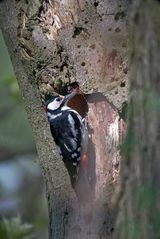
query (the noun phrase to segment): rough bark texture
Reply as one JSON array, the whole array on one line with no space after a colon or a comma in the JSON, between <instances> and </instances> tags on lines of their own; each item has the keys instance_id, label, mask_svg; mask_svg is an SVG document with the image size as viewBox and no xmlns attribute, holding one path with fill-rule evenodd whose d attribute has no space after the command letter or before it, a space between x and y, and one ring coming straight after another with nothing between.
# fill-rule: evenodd
<instances>
[{"instance_id":1,"label":"rough bark texture","mask_svg":"<svg viewBox=\"0 0 160 239\"><path fill-rule=\"evenodd\" d=\"M46 0L22 1L6 0L0 2L0 20L1 26L11 57L16 75L22 94L29 119L33 129L43 175L46 185L46 194L48 199L49 217L49 232L50 238L112 238L114 218L115 214L111 206L110 200L113 190L112 186L115 175L119 169L119 159L120 157L118 147L124 131L123 121L119 116L118 110L120 110L123 102L127 100L128 77L127 54L126 25L127 5L126 1L114 1L104 0L100 1L92 0L68 0L58 1ZM58 88L60 84L76 81L79 83L81 90L89 96L87 98L89 106L89 123L92 130L92 144L91 153L93 157L90 170L90 175L93 188L93 194L91 202L86 205L79 205L75 195L71 188L69 178L62 162L56 152L53 141L51 137L43 110L42 103L44 96L52 91L50 84Z\"/></svg>"},{"instance_id":2,"label":"rough bark texture","mask_svg":"<svg viewBox=\"0 0 160 239\"><path fill-rule=\"evenodd\" d=\"M121 192L122 196L120 212L117 223L117 233L115 238L120 239L141 239L160 238L160 193L159 189L160 181L160 164L159 160L160 150L160 125L159 121L160 117L160 60L160 20L159 16L160 10L160 2L147 0L143 1L138 0L134 2L132 10L132 37L133 45L131 59L132 63L131 74L131 96L128 123L129 125L127 138L124 147L125 159L122 166L122 188Z\"/></svg>"}]
</instances>

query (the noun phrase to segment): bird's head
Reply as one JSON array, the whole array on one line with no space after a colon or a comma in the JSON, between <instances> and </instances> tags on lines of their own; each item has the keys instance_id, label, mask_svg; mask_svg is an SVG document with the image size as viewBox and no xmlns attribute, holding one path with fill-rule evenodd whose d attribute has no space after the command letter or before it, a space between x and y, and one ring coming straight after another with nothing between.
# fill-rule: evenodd
<instances>
[{"instance_id":1,"label":"bird's head","mask_svg":"<svg viewBox=\"0 0 160 239\"><path fill-rule=\"evenodd\" d=\"M50 111L54 111L60 109L64 106L66 106L69 100L76 95L76 92L73 92L64 96L55 96L50 99L46 102L46 112Z\"/></svg>"}]
</instances>

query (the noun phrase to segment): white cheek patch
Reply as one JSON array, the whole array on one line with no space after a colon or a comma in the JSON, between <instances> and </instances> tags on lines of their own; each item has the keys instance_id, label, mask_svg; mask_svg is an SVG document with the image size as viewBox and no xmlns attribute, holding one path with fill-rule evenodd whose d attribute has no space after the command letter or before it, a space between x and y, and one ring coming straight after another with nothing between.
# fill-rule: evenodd
<instances>
[{"instance_id":1,"label":"white cheek patch","mask_svg":"<svg viewBox=\"0 0 160 239\"><path fill-rule=\"evenodd\" d=\"M48 104L47 108L50 110L54 110L58 109L61 104L62 100L61 101L57 101L56 100L52 101L52 102Z\"/></svg>"}]
</instances>

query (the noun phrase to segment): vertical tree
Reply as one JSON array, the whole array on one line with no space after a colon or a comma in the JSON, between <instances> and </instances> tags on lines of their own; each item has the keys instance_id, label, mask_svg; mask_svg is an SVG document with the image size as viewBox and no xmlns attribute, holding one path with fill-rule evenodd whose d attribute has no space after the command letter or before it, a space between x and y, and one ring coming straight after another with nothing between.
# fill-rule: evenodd
<instances>
[{"instance_id":1,"label":"vertical tree","mask_svg":"<svg viewBox=\"0 0 160 239\"><path fill-rule=\"evenodd\" d=\"M127 38L126 29L127 1L91 0L66 0L62 1L52 0L5 0L0 2L0 22L4 37L9 50L15 72L24 101L25 106L34 134L39 156L39 160L46 186L46 193L48 201L49 217L50 222L49 229L50 238L110 238L113 230L113 220L114 214L110 207L110 197L112 193L112 178L118 169L119 165L119 155L118 146L123 134L123 122L120 118L118 112L121 108L122 104L127 98L128 77L127 56ZM61 159L57 154L48 127L42 105L45 95L61 91L61 87L68 82L73 82L76 80L79 84L81 89L87 96L89 107L89 124L92 129L91 133L92 147L91 151L92 155L92 166L90 172L94 196L92 201L86 205L79 207L74 193L70 185L69 178Z\"/></svg>"},{"instance_id":2,"label":"vertical tree","mask_svg":"<svg viewBox=\"0 0 160 239\"><path fill-rule=\"evenodd\" d=\"M121 192L123 196L121 202L121 206L117 224L117 231L116 238L135 239L160 238L160 193L159 189L160 181L160 164L159 160L160 150L160 125L159 121L160 115L160 70L159 66L160 62L160 20L159 16L160 10L160 2L147 0L145 1L135 0L133 4L132 9L132 22L131 26L132 30L131 39L132 46L131 59L131 73L130 100L128 124L128 132L126 142L124 146L124 154L125 158L122 167L122 188Z\"/></svg>"}]
</instances>

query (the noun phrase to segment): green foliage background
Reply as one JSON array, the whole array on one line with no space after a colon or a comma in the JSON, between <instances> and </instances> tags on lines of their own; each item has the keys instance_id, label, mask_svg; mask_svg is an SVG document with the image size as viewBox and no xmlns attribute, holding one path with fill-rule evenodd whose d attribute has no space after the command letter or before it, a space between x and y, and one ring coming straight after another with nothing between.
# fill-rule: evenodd
<instances>
[{"instance_id":1,"label":"green foliage background","mask_svg":"<svg viewBox=\"0 0 160 239\"><path fill-rule=\"evenodd\" d=\"M26 116L19 91L19 88L16 79L14 75L12 66L9 57L7 53L7 49L4 43L3 37L0 31L0 133L0 151L4 152L5 151L9 150L14 152L19 150L24 151L23 150L27 151L35 150L35 145L32 134L31 129Z\"/></svg>"},{"instance_id":2,"label":"green foliage background","mask_svg":"<svg viewBox=\"0 0 160 239\"><path fill-rule=\"evenodd\" d=\"M0 233L1 239L34 239L33 233L32 229L33 229L32 225L26 223L22 223L21 218L19 217L15 217L17 218L13 218L10 220L4 219L0 221Z\"/></svg>"}]
</instances>

